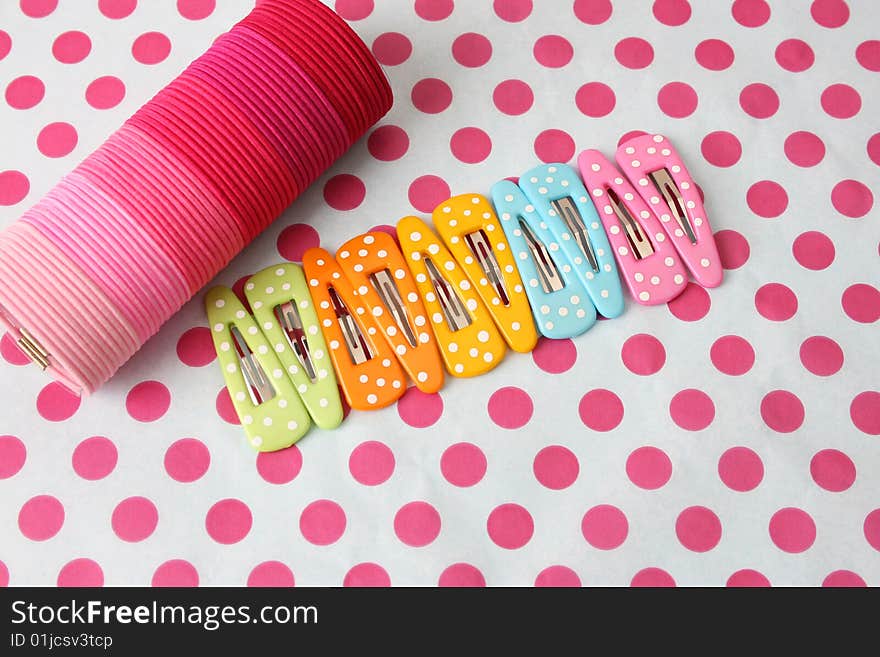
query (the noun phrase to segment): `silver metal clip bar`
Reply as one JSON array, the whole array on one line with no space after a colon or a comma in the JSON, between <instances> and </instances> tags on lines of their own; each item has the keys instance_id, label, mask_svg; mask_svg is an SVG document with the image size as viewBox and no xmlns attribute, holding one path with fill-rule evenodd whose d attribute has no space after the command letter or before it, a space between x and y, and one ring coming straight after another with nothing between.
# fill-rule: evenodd
<instances>
[{"instance_id":1,"label":"silver metal clip bar","mask_svg":"<svg viewBox=\"0 0 880 657\"><path fill-rule=\"evenodd\" d=\"M458 331L470 325L471 321L470 316L452 285L444 278L431 259L426 257L425 264L446 321L452 331Z\"/></svg>"},{"instance_id":2,"label":"silver metal clip bar","mask_svg":"<svg viewBox=\"0 0 880 657\"><path fill-rule=\"evenodd\" d=\"M563 289L564 284L555 263L546 247L534 234L525 222L520 219L520 227L524 236L539 275L539 279L544 292L548 294Z\"/></svg>"},{"instance_id":3,"label":"silver metal clip bar","mask_svg":"<svg viewBox=\"0 0 880 657\"><path fill-rule=\"evenodd\" d=\"M240 360L242 372L246 381L252 402L255 406L270 400L275 396L275 391L263 369L248 346L237 326L231 326L230 330Z\"/></svg>"},{"instance_id":4,"label":"silver metal clip bar","mask_svg":"<svg viewBox=\"0 0 880 657\"><path fill-rule=\"evenodd\" d=\"M391 313L412 348L417 345L417 339L409 320L408 313L396 284L389 271L386 269L370 274L370 281L385 305Z\"/></svg>"},{"instance_id":5,"label":"silver metal clip bar","mask_svg":"<svg viewBox=\"0 0 880 657\"><path fill-rule=\"evenodd\" d=\"M556 212L562 219L573 235L577 243L586 257L593 271L599 272L599 264L582 217L578 209L573 200L569 196L550 202Z\"/></svg>"},{"instance_id":6,"label":"silver metal clip bar","mask_svg":"<svg viewBox=\"0 0 880 657\"><path fill-rule=\"evenodd\" d=\"M503 275L489 241L483 230L479 230L464 236L465 241L472 252L504 305L509 305L510 301L503 282Z\"/></svg>"},{"instance_id":7,"label":"silver metal clip bar","mask_svg":"<svg viewBox=\"0 0 880 657\"><path fill-rule=\"evenodd\" d=\"M328 291L351 358L355 364L361 364L373 357L366 340L348 309L334 288L330 287Z\"/></svg>"},{"instance_id":8,"label":"silver metal clip bar","mask_svg":"<svg viewBox=\"0 0 880 657\"><path fill-rule=\"evenodd\" d=\"M637 259L642 259L654 254L654 249L650 241L643 232L640 224L633 218L628 209L620 200L615 191L610 188L606 188L611 207L618 219L630 244L632 252Z\"/></svg>"},{"instance_id":9,"label":"silver metal clip bar","mask_svg":"<svg viewBox=\"0 0 880 657\"><path fill-rule=\"evenodd\" d=\"M671 210L676 220L681 228L685 233L692 244L696 244L697 239L683 200L678 188L667 169L663 168L648 174Z\"/></svg>"},{"instance_id":10,"label":"silver metal clip bar","mask_svg":"<svg viewBox=\"0 0 880 657\"><path fill-rule=\"evenodd\" d=\"M274 310L277 320L284 331L290 345L304 369L310 380L314 382L317 378L311 357L310 350L300 315L294 301L278 305Z\"/></svg>"}]
</instances>

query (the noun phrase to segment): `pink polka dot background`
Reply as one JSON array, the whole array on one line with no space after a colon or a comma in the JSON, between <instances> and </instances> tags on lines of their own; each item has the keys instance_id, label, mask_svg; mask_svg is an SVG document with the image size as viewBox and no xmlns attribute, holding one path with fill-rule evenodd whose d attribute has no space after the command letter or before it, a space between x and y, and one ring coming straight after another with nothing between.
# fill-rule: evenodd
<instances>
[{"instance_id":1,"label":"pink polka dot background","mask_svg":"<svg viewBox=\"0 0 880 657\"><path fill-rule=\"evenodd\" d=\"M335 432L315 430L293 448L259 456L246 445L216 364L200 298L188 304L96 395L82 401L35 369L8 335L0 335L0 391L12 413L0 418L0 488L7 512L0 514L0 585L497 586L829 586L880 585L880 382L880 288L878 76L880 43L867 27L880 22L880 8L869 0L820 0L800 3L576 0L547 11L527 0L324 0L350 23L386 69L397 101L388 114L217 278L240 292L249 274L280 261L298 262L310 246L334 249L363 230L387 230L406 214L425 216L452 194L487 192L496 180L516 177L540 162L574 162L581 149L598 148L612 160L619 141L645 133L664 133L675 144L700 188L717 240L725 281L712 291L690 282L681 296L660 308L628 303L625 313L572 340L540 340L532 354L509 353L496 371L475 379L449 379L436 396L410 388L399 402L377 413L352 412ZM252 0L94 0L75 15L50 2L10 2L0 12L0 227L10 224L129 115L254 6Z\"/></svg>"}]
</instances>

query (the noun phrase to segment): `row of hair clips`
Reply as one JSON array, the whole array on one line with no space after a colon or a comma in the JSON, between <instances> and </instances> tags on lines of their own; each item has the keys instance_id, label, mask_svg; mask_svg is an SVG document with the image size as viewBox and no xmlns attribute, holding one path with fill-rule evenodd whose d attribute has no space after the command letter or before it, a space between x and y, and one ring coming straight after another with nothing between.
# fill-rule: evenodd
<instances>
[{"instance_id":1,"label":"row of hair clips","mask_svg":"<svg viewBox=\"0 0 880 657\"><path fill-rule=\"evenodd\" d=\"M245 291L253 317L229 288L214 288L206 301L215 343L232 400L253 447L264 452L287 447L305 434L312 420L321 428L334 428L343 419L339 387L352 409L368 410L386 407L404 395L409 377L422 392L438 392L446 376L473 377L493 369L509 350L531 352L541 335L554 339L576 337L592 327L599 314L609 319L620 315L625 307L618 268L636 302L647 305L666 303L684 290L688 271L702 286L713 287L721 283L722 271L715 243L697 188L673 146L661 135L644 135L622 143L615 156L623 174L597 150L583 151L578 160L581 176L565 164L544 164L525 173L518 181L504 180L492 187L492 202L476 193L457 196L440 204L431 215L436 232L418 217L408 216L397 222L397 239L384 232L371 232L348 241L334 255L319 247L304 252L302 267L289 263L266 269L248 280Z\"/></svg>"}]
</instances>

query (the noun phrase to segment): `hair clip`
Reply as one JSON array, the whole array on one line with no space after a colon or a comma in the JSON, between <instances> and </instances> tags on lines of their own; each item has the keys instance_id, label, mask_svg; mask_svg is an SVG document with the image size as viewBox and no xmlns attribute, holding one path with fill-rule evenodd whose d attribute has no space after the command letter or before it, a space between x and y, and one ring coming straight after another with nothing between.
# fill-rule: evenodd
<instances>
[{"instance_id":1,"label":"hair clip","mask_svg":"<svg viewBox=\"0 0 880 657\"><path fill-rule=\"evenodd\" d=\"M397 226L398 239L406 261L415 279L420 295L424 301L447 370L455 376L464 377L476 376L492 369L500 362L506 352L506 345L485 305L464 272L438 237L420 218L409 216L400 220Z\"/></svg>"},{"instance_id":2,"label":"hair clip","mask_svg":"<svg viewBox=\"0 0 880 657\"><path fill-rule=\"evenodd\" d=\"M569 258L520 188L510 180L502 180L492 187L492 198L503 229L517 263L538 329L545 337L557 339L574 337L588 330L596 322L596 309L590 301L587 290L575 274Z\"/></svg>"},{"instance_id":3,"label":"hair clip","mask_svg":"<svg viewBox=\"0 0 880 657\"><path fill-rule=\"evenodd\" d=\"M723 271L712 231L696 186L679 155L670 142L661 135L643 135L631 139L621 144L616 153L617 162L647 204L659 219L682 259L696 281L705 287L716 287L722 282Z\"/></svg>"},{"instance_id":4,"label":"hair clip","mask_svg":"<svg viewBox=\"0 0 880 657\"><path fill-rule=\"evenodd\" d=\"M633 187L611 163L597 149L581 152L578 160L580 171L604 225L624 278L634 298L640 303L647 305L666 303L680 294L687 283L686 272L672 244L668 241L659 221Z\"/></svg>"},{"instance_id":5,"label":"hair clip","mask_svg":"<svg viewBox=\"0 0 880 657\"><path fill-rule=\"evenodd\" d=\"M361 300L372 316L403 367L421 391L434 394L441 389L444 381L443 366L434 336L427 324L427 312L417 292L418 288L393 237L385 232L371 232L348 241L337 251L336 260L357 291Z\"/></svg>"},{"instance_id":6,"label":"hair clip","mask_svg":"<svg viewBox=\"0 0 880 657\"><path fill-rule=\"evenodd\" d=\"M433 213L433 222L446 245L477 291L509 347L517 352L526 353L534 349L538 338L526 293L512 252L500 224L488 199L478 194L466 194L451 198L437 206Z\"/></svg>"},{"instance_id":7,"label":"hair clip","mask_svg":"<svg viewBox=\"0 0 880 657\"><path fill-rule=\"evenodd\" d=\"M208 291L205 302L214 344L233 405L252 446L260 452L279 450L292 445L308 431L311 422L308 413L275 352L253 318L232 290L221 286Z\"/></svg>"},{"instance_id":8,"label":"hair clip","mask_svg":"<svg viewBox=\"0 0 880 657\"><path fill-rule=\"evenodd\" d=\"M379 329L372 312L368 312L358 291L344 274L336 260L323 248L310 248L303 254L303 268L325 340L341 386L350 406L361 411L386 407L402 396L406 388L406 377L388 342L376 335Z\"/></svg>"},{"instance_id":9,"label":"hair clip","mask_svg":"<svg viewBox=\"0 0 880 657\"><path fill-rule=\"evenodd\" d=\"M557 241L570 257L577 275L587 290L590 298L600 314L607 318L618 317L624 310L624 300L615 262L607 236L602 228L597 214L578 175L570 166L563 164L548 164L534 168L519 178L519 185L546 224Z\"/></svg>"},{"instance_id":10,"label":"hair clip","mask_svg":"<svg viewBox=\"0 0 880 657\"><path fill-rule=\"evenodd\" d=\"M301 267L291 262L269 267L251 276L245 286L245 294L253 312L254 318L276 353L279 360L292 380L309 414L317 426L324 429L333 429L343 421L343 411L336 379L315 309L312 303L307 284Z\"/></svg>"}]
</instances>

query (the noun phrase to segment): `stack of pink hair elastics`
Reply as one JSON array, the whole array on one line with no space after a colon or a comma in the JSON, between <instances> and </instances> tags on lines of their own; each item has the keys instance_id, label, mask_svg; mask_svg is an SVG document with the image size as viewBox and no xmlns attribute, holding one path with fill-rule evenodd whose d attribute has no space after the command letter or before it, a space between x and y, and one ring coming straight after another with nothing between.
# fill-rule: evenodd
<instances>
[{"instance_id":1,"label":"stack of pink hair elastics","mask_svg":"<svg viewBox=\"0 0 880 657\"><path fill-rule=\"evenodd\" d=\"M346 23L318 0L259 0L254 10L154 97L20 219L0 234L0 321L31 357L67 386L86 395L99 387L170 317L264 229L324 171L391 108L392 96L388 82L369 50Z\"/></svg>"}]
</instances>

